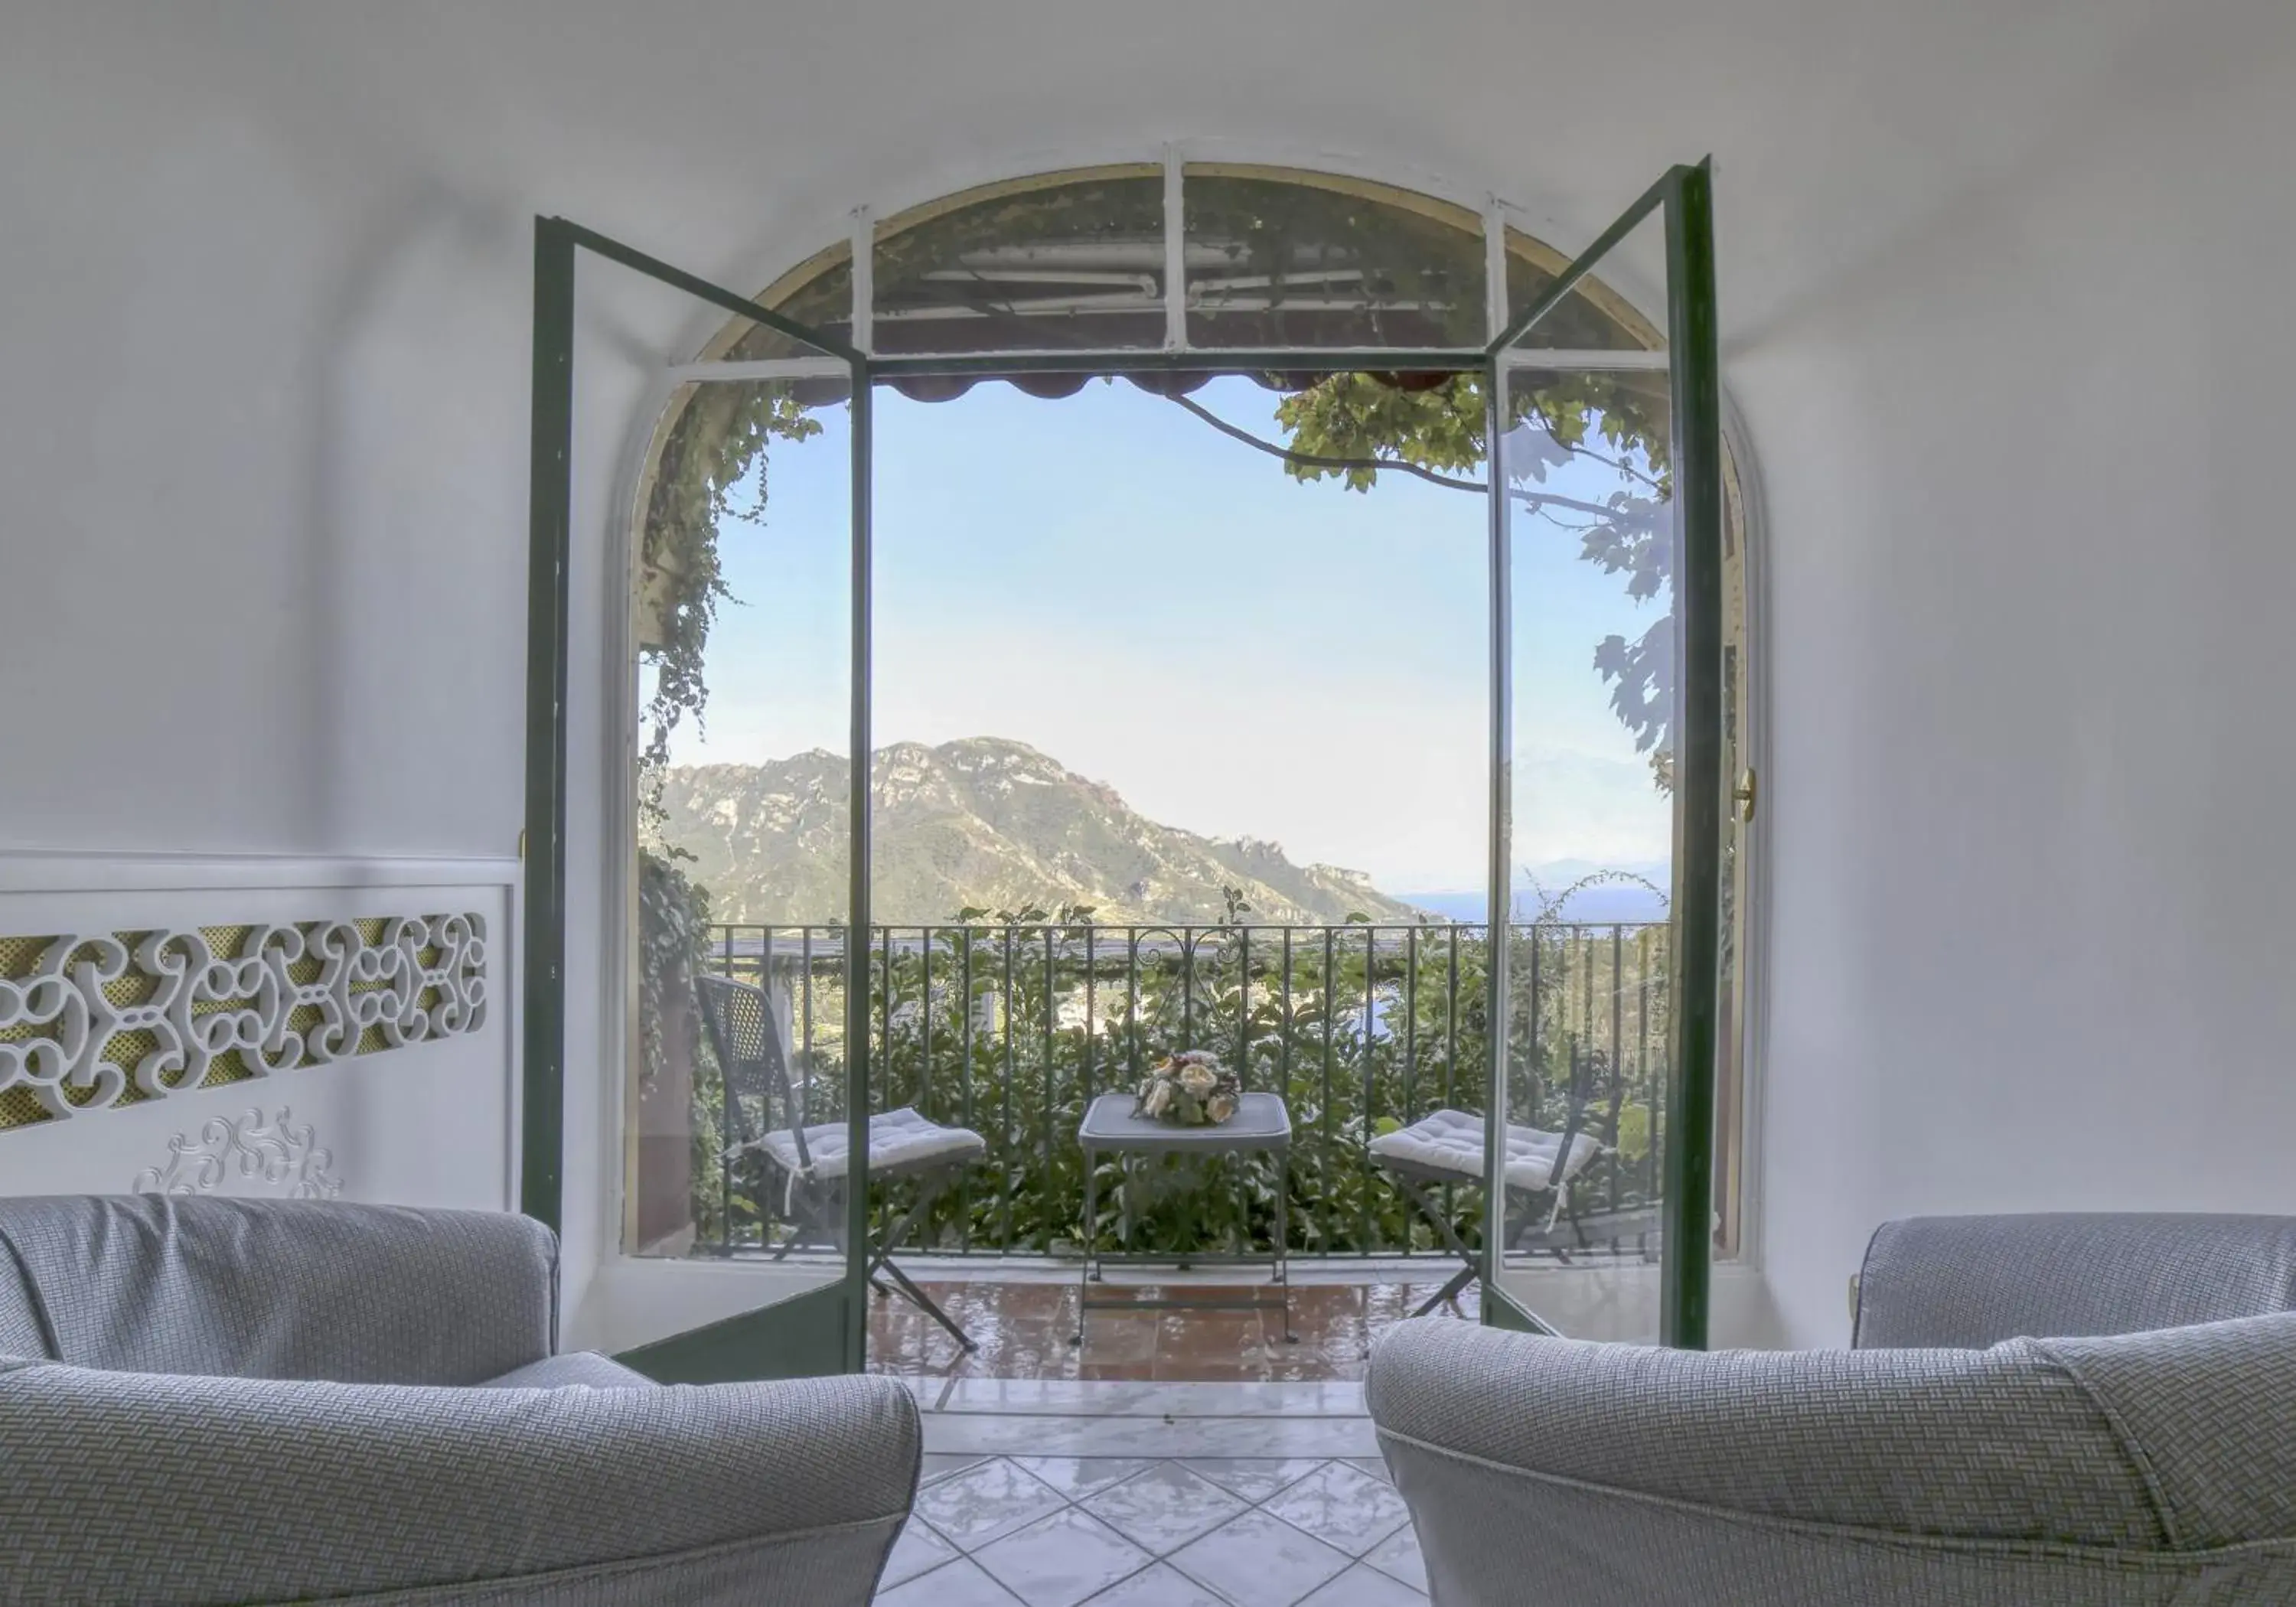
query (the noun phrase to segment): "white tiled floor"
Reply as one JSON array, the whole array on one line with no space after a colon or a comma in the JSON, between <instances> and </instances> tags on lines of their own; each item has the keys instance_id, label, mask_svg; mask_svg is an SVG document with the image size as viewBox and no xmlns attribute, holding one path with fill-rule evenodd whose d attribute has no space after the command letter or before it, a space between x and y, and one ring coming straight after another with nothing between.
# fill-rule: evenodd
<instances>
[{"instance_id":1,"label":"white tiled floor","mask_svg":"<svg viewBox=\"0 0 2296 1607\"><path fill-rule=\"evenodd\" d=\"M1404 1504L1387 1481L1358 1395L1313 1385L993 1385L919 1391L926 1412L927 1463L914 1515L891 1556L877 1601L896 1607L1408 1607L1426 1603L1423 1569ZM1023 1446L1057 1446L1058 1454L1004 1455Z\"/></svg>"},{"instance_id":2,"label":"white tiled floor","mask_svg":"<svg viewBox=\"0 0 2296 1607\"><path fill-rule=\"evenodd\" d=\"M1198 1537L1245 1512L1247 1504L1177 1462L1165 1461L1134 1477L1125 1479L1083 1498L1078 1504L1140 1544L1161 1554Z\"/></svg>"}]
</instances>

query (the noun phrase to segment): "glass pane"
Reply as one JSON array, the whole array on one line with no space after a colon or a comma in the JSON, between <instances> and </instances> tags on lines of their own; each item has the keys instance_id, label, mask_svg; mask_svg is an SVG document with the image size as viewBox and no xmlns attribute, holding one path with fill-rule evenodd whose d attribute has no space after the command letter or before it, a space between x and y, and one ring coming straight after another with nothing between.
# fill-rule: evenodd
<instances>
[{"instance_id":1,"label":"glass pane","mask_svg":"<svg viewBox=\"0 0 2296 1607\"><path fill-rule=\"evenodd\" d=\"M1475 348L1489 338L1481 219L1465 209L1365 181L1275 168L1191 165L1183 175L1188 340L1191 347L1237 348Z\"/></svg>"},{"instance_id":2,"label":"glass pane","mask_svg":"<svg viewBox=\"0 0 2296 1607\"><path fill-rule=\"evenodd\" d=\"M798 378L700 383L681 388L664 414L640 490L635 574L636 864L627 1108L631 1135L624 1248L636 1255L759 1255L790 1247L779 1265L841 1268L842 1201L791 1176L798 1130L844 1117L843 953L849 913L848 840L852 417L849 381L820 376L817 357ZM808 851L767 873L744 845L795 820Z\"/></svg>"},{"instance_id":3,"label":"glass pane","mask_svg":"<svg viewBox=\"0 0 2296 1607\"><path fill-rule=\"evenodd\" d=\"M973 192L884 221L876 235L873 264L873 343L875 355L1158 348L1165 343L1162 170L1152 164L1047 175Z\"/></svg>"},{"instance_id":4,"label":"glass pane","mask_svg":"<svg viewBox=\"0 0 2296 1607\"><path fill-rule=\"evenodd\" d=\"M1665 348L1662 326L1665 275L1663 209L1655 211L1602 258L1600 274L1587 275L1520 341L1520 347L1554 350L1657 350ZM1572 257L1510 226L1505 233L1509 323L1529 309L1562 274ZM1608 280L1631 276L1633 289L1651 291L1640 297L1641 307Z\"/></svg>"},{"instance_id":5,"label":"glass pane","mask_svg":"<svg viewBox=\"0 0 2296 1607\"><path fill-rule=\"evenodd\" d=\"M758 301L807 327L849 343L852 316L852 272L850 242L840 242L809 259L758 294ZM801 357L816 354L814 347L747 320L735 320L701 354L702 360L773 360Z\"/></svg>"},{"instance_id":6,"label":"glass pane","mask_svg":"<svg viewBox=\"0 0 2296 1607\"><path fill-rule=\"evenodd\" d=\"M1482 866L1487 507L1479 461L1460 467L1465 489L1385 472L1361 493L1340 474L1304 481L1144 387L1095 381L1055 402L988 382L943 403L878 393L874 701L887 741L875 759L872 1099L980 1132L988 1154L933 1203L911 1243L976 1257L1078 1254L1086 1183L1078 1126L1093 1098L1132 1091L1166 1054L1211 1052L1249 1093L1285 1098L1295 1125L1283 1224L1300 1254L1421 1258L1422 1297L1448 1273L1443 1239L1367 1151L1374 1138L1443 1110L1480 1111L1480 930L1421 924L1421 898L1480 923L1455 890L1477 884ZM1118 1160L1103 1156L1096 1200L1130 1207L1129 1228L1102 1215L1098 1248L1180 1256L1271 1247L1279 1177L1271 1160ZM1427 401L1427 436L1480 439L1480 389L1411 394L1365 375L1338 375L1296 425L1250 376L1201 378L1189 400L1277 440L1316 420ZM1074 1308L1006 1306L1007 1357L1062 1356ZM1074 1363L1118 1367L1152 1314L1095 1315ZM947 1336L896 1306L877 1329L915 1367L955 1361ZM1332 619L1377 611L1376 652L1333 652ZM1410 763L1366 770L1367 742L1406 731ZM1430 1194L1448 1222L1480 1195L1437 1186ZM1248 627L1206 604L1208 581L1219 596L1250 600ZM1109 1271L1111 1283L1172 1277L1168 1267ZM934 1276L964 1279L968 1264L939 1261Z\"/></svg>"},{"instance_id":7,"label":"glass pane","mask_svg":"<svg viewBox=\"0 0 2296 1607\"><path fill-rule=\"evenodd\" d=\"M1677 695L1668 396L1664 372L1514 369L1508 374L1499 462L1508 499L1512 789L1508 1049L1505 1066L1509 1160L1498 1283L1519 1303L1574 1336L1655 1342L1660 1318L1659 1203L1663 1182L1675 807L1672 763Z\"/></svg>"}]
</instances>

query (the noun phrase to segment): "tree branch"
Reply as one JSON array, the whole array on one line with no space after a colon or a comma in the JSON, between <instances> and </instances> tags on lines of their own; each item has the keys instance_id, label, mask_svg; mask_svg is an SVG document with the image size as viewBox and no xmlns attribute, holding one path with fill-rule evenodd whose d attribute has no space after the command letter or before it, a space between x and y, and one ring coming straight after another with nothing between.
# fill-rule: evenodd
<instances>
[{"instance_id":1,"label":"tree branch","mask_svg":"<svg viewBox=\"0 0 2296 1607\"><path fill-rule=\"evenodd\" d=\"M1665 488L1658 480L1620 459L1617 459L1583 445L1570 445L1562 441L1557 430L1559 420L1542 399L1533 398L1530 405L1548 438L1568 452L1609 467L1624 477L1638 481L1656 493L1663 493Z\"/></svg>"},{"instance_id":2,"label":"tree branch","mask_svg":"<svg viewBox=\"0 0 2296 1607\"><path fill-rule=\"evenodd\" d=\"M1167 398L1203 421L1226 436L1295 466L1344 471L1363 470L1374 471L1390 469L1408 473L1442 487L1482 493L1488 489L1485 483L1446 475L1405 461L1374 458L1351 458L1303 453L1263 439L1223 419L1186 396L1173 395Z\"/></svg>"},{"instance_id":3,"label":"tree branch","mask_svg":"<svg viewBox=\"0 0 2296 1607\"><path fill-rule=\"evenodd\" d=\"M1339 471L1399 471L1444 488L1488 495L1488 483L1450 476L1405 461L1382 458L1352 458L1300 452L1264 439L1225 420L1190 398L1173 394L1166 398L1201 420L1224 435L1293 466ZM1509 486L1506 494L1532 509L1562 508L1587 513L1608 523L1632 527L1647 521L1605 505Z\"/></svg>"}]
</instances>

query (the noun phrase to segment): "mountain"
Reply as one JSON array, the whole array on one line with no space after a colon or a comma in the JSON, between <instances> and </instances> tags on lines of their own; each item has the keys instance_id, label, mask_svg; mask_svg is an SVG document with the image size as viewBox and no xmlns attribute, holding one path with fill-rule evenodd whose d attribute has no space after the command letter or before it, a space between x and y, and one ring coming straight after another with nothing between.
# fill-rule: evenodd
<instances>
[{"instance_id":1,"label":"mountain","mask_svg":"<svg viewBox=\"0 0 2296 1607\"><path fill-rule=\"evenodd\" d=\"M898 743L876 753L873 886L876 919L894 925L946 922L967 904L996 909L1089 904L1100 923L1215 922L1226 913L1223 886L1241 888L1257 923L1337 923L1358 911L1383 922L1417 921L1418 910L1379 892L1361 873L1330 865L1294 865L1275 842L1209 838L1144 819L1109 786L1083 778L1026 744L994 737L939 744ZM818 750L760 765L714 765L672 768L664 776L662 841L694 856L684 868L711 892L714 919L724 922L831 921L843 913L849 769L845 758Z\"/></svg>"}]
</instances>

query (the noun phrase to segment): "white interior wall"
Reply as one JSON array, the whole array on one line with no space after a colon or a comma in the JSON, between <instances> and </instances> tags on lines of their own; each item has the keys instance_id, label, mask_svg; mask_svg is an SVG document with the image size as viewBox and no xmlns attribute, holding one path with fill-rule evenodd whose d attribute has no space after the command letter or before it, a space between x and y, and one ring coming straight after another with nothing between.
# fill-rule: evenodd
<instances>
[{"instance_id":1,"label":"white interior wall","mask_svg":"<svg viewBox=\"0 0 2296 1607\"><path fill-rule=\"evenodd\" d=\"M2296 894L2284 822L2296 753L2281 691L2296 668L2296 641L2282 623L2296 588L2296 547L2284 474L2296 324L2284 287L2296 251L2296 204L2281 157L2296 144L2296 12L2268 30L2169 37L2103 74L2078 110L1765 322L1735 333L1730 376L1759 429L1771 519L1772 943L1765 1201L1770 1283L1798 1339L1846 1336L1841 1283L1874 1223L1906 1213L2079 1208L2296 1211L2287 1154L2296 1125L2287 913Z\"/></svg>"},{"instance_id":2,"label":"white interior wall","mask_svg":"<svg viewBox=\"0 0 2296 1607\"><path fill-rule=\"evenodd\" d=\"M374 8L26 0L0 18L0 849L455 857L505 853L520 823L530 216L561 211L728 282L757 283L841 230L852 203L893 207L980 178L1185 138L1510 196L1564 245L1584 240L1669 160L1717 154L1726 362L1766 488L1771 701L1769 1012L1759 1189L1764 1267L1786 1340L1843 1338L1842 1284L1872 1225L1903 1210L2138 1203L2295 1209L2278 1156L2296 1124L2277 939L2292 886L2270 827L2292 759L2279 695L2296 654L2278 620L2296 564L2276 471L2296 343L2284 284L2296 230L2281 160L2296 137L2296 14L2276 0L2059 0L2021 6L1632 0L1591 10L1430 0L1405 36L1367 0L1092 8L1001 0L954 13L878 3L776 13L720 0L628 8L515 0ZM607 1226L597 1017L602 873L570 887L569 1177L568 1292L577 1334ZM573 696L576 845L595 857L604 780L602 537L618 464L601 450L585 492ZM642 313L589 332L636 357L693 332Z\"/></svg>"}]
</instances>

